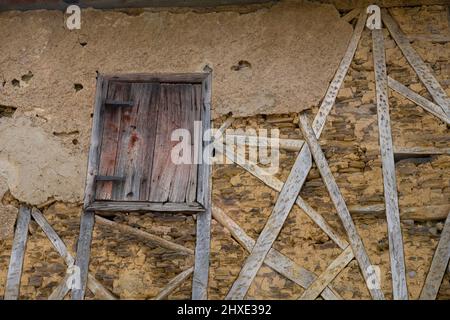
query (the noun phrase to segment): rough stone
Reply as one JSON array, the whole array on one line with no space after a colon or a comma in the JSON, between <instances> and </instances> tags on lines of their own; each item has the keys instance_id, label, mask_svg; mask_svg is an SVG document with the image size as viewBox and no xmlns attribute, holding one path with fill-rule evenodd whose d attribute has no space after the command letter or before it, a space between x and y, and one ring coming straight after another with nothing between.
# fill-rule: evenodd
<instances>
[{"instance_id":1,"label":"rough stone","mask_svg":"<svg viewBox=\"0 0 450 320\"><path fill-rule=\"evenodd\" d=\"M0 204L0 240L4 240L6 239L13 238L12 237L14 233L14 227L18 212L18 210L16 207L9 205L4 205Z\"/></svg>"}]
</instances>

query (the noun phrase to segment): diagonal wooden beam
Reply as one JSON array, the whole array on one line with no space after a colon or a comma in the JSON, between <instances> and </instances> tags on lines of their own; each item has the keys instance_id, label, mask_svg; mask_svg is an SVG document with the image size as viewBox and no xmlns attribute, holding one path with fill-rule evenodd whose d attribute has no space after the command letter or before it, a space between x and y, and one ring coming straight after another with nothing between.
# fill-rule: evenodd
<instances>
[{"instance_id":1,"label":"diagonal wooden beam","mask_svg":"<svg viewBox=\"0 0 450 320\"><path fill-rule=\"evenodd\" d=\"M261 146L282 149L290 151L298 151L302 148L304 141L296 139L283 139L262 137L247 135L228 134L226 137L226 141L234 141L238 144L242 144L246 145L250 147L256 147Z\"/></svg>"},{"instance_id":2,"label":"diagonal wooden beam","mask_svg":"<svg viewBox=\"0 0 450 320\"><path fill-rule=\"evenodd\" d=\"M307 288L316 280L317 276L313 273L296 264L296 263L275 249L270 249L265 259L264 263L271 268L303 288ZM222 209L215 202L212 213L214 219L230 232L233 238L245 249L250 253L256 241L249 237L240 226L224 213ZM340 300L342 299L338 293L329 285L321 291L321 296L326 300Z\"/></svg>"},{"instance_id":3,"label":"diagonal wooden beam","mask_svg":"<svg viewBox=\"0 0 450 320\"><path fill-rule=\"evenodd\" d=\"M441 107L445 114L450 118L450 100L449 98L431 71L422 59L412 47L409 41L400 28L397 23L392 17L387 9L382 9L382 17L383 21L393 38L408 61L437 104Z\"/></svg>"},{"instance_id":4,"label":"diagonal wooden beam","mask_svg":"<svg viewBox=\"0 0 450 320\"><path fill-rule=\"evenodd\" d=\"M450 258L450 212L447 218L436 250L432 261L431 266L426 278L424 286L422 289L419 299L422 300L432 300L436 299L440 287Z\"/></svg>"},{"instance_id":5,"label":"diagonal wooden beam","mask_svg":"<svg viewBox=\"0 0 450 320\"><path fill-rule=\"evenodd\" d=\"M194 269L195 268L191 267L186 270L185 270L169 281L169 283L160 291L156 297L151 300L161 300L165 299L181 285L193 272Z\"/></svg>"},{"instance_id":6,"label":"diagonal wooden beam","mask_svg":"<svg viewBox=\"0 0 450 320\"><path fill-rule=\"evenodd\" d=\"M399 211L395 167L394 154L389 110L386 68L383 29L372 29L373 55L375 72L376 92L377 110L379 134L379 141L381 152L385 204L388 230L390 259L391 265L393 296L395 300L407 300L408 296L405 269L404 253Z\"/></svg>"},{"instance_id":7,"label":"diagonal wooden beam","mask_svg":"<svg viewBox=\"0 0 450 320\"><path fill-rule=\"evenodd\" d=\"M73 265L75 260L68 250L64 242L63 241L49 223L42 213L37 208L33 208L31 213L33 218L41 228L57 251L64 260L67 266L70 267ZM87 286L92 293L101 299L110 300L115 300L116 298L97 280L95 278L92 274L88 273ZM61 283L57 286L49 297L49 300L57 300L63 299L70 289L67 285L67 281L69 276L67 273Z\"/></svg>"},{"instance_id":8,"label":"diagonal wooden beam","mask_svg":"<svg viewBox=\"0 0 450 320\"><path fill-rule=\"evenodd\" d=\"M241 167L254 176L262 181L266 185L279 192L282 190L283 182L267 172L267 171L256 164L243 158L242 156L234 152L227 146L226 147L222 146L218 146L217 150L224 150L224 154L228 159ZM343 250L348 246L348 242L336 232L334 230L321 215L317 212L298 195L296 202L297 206L313 221Z\"/></svg>"},{"instance_id":9,"label":"diagonal wooden beam","mask_svg":"<svg viewBox=\"0 0 450 320\"><path fill-rule=\"evenodd\" d=\"M194 251L191 249L178 244L160 237L156 236L145 231L134 228L127 225L121 224L104 218L99 216L95 216L95 221L97 224L105 226L119 231L125 233L129 234L137 238L142 241L147 241L169 250L189 255L193 255Z\"/></svg>"},{"instance_id":10,"label":"diagonal wooden beam","mask_svg":"<svg viewBox=\"0 0 450 320\"><path fill-rule=\"evenodd\" d=\"M336 183L329 167L326 159L317 140L315 133L308 121L307 115L304 113L300 115L300 126L304 137L310 149L332 201L335 207L349 238L349 241L356 259L357 260L369 290L373 298L379 300L384 299L379 279L371 271L373 268L363 243L357 231L347 207L344 199ZM375 285L369 285L369 283L375 283Z\"/></svg>"},{"instance_id":11,"label":"diagonal wooden beam","mask_svg":"<svg viewBox=\"0 0 450 320\"><path fill-rule=\"evenodd\" d=\"M305 291L299 299L300 300L315 300L320 294L353 259L354 255L351 246L348 246L326 269Z\"/></svg>"},{"instance_id":12,"label":"diagonal wooden beam","mask_svg":"<svg viewBox=\"0 0 450 320\"><path fill-rule=\"evenodd\" d=\"M360 14L361 9L359 8L355 8L343 16L342 15L341 20L348 22L350 22Z\"/></svg>"},{"instance_id":13,"label":"diagonal wooden beam","mask_svg":"<svg viewBox=\"0 0 450 320\"><path fill-rule=\"evenodd\" d=\"M22 205L19 210L14 237L12 249L5 287L4 300L17 300L19 296L20 286L23 264L27 241L28 229L30 218L30 209L27 207Z\"/></svg>"},{"instance_id":14,"label":"diagonal wooden beam","mask_svg":"<svg viewBox=\"0 0 450 320\"><path fill-rule=\"evenodd\" d=\"M78 242L77 249L77 253L75 265L79 268L79 271L81 287L72 289L72 300L83 300L85 293L88 276L89 263L90 253L90 247L92 239L92 235L95 222L95 213L92 211L83 211L81 217L79 237Z\"/></svg>"},{"instance_id":15,"label":"diagonal wooden beam","mask_svg":"<svg viewBox=\"0 0 450 320\"><path fill-rule=\"evenodd\" d=\"M442 108L425 98L410 89L394 79L388 76L388 86L395 91L424 109L446 123L450 125L450 118L443 112Z\"/></svg>"}]
</instances>

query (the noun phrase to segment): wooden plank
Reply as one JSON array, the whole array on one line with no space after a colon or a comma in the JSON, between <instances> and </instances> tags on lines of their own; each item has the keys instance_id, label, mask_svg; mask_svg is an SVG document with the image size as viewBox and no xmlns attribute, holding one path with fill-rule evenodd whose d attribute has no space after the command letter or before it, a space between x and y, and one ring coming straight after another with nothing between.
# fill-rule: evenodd
<instances>
[{"instance_id":1,"label":"wooden plank","mask_svg":"<svg viewBox=\"0 0 450 320\"><path fill-rule=\"evenodd\" d=\"M85 293L88 276L88 272L90 255L90 247L92 238L92 234L94 226L94 212L90 210L85 210L82 214L81 219L79 236L78 240L76 260L75 264L79 269L81 288L76 288L72 289L72 300L83 300Z\"/></svg>"},{"instance_id":2,"label":"wooden plank","mask_svg":"<svg viewBox=\"0 0 450 320\"><path fill-rule=\"evenodd\" d=\"M177 102L175 98L179 95L179 88L175 85L163 84L161 87L161 92L158 109L157 131L156 134L155 149L158 151L154 153L149 200L153 202L166 202L169 197L170 188L175 172L176 165L171 161L171 150L175 144L171 140L171 134L174 128L176 129L173 122L177 120L178 116L176 105Z\"/></svg>"},{"instance_id":3,"label":"wooden plank","mask_svg":"<svg viewBox=\"0 0 450 320\"><path fill-rule=\"evenodd\" d=\"M103 115L102 110L102 104L107 95L108 81L104 79L102 75L98 75L97 80L95 100L93 117L90 148L88 158L88 165L83 205L85 209L95 198L95 176L99 175L99 167L103 125L102 118Z\"/></svg>"},{"instance_id":4,"label":"wooden plank","mask_svg":"<svg viewBox=\"0 0 450 320\"><path fill-rule=\"evenodd\" d=\"M192 93L192 85L188 84L178 85L179 93L178 97L174 97L177 103L174 105L175 111L178 115L176 118L175 127L174 129L185 129L192 133L193 125L193 116ZM191 166L197 166L191 163L185 164L175 164L175 170L174 177L170 187L169 196L169 202L186 202L186 193L188 188L189 180L191 173ZM191 141L188 142L191 146Z\"/></svg>"},{"instance_id":5,"label":"wooden plank","mask_svg":"<svg viewBox=\"0 0 450 320\"><path fill-rule=\"evenodd\" d=\"M131 110L129 122L123 118L121 122L129 124L122 139L122 147L120 151L123 155L123 165L122 170L124 171L125 181L121 200L134 201L148 198L146 193L148 181L146 174L148 174L148 166L152 165L143 161L150 160L148 153L153 154L155 137L151 134L154 132L152 122L155 118L156 114L155 109L150 103L155 92L159 92L156 85L149 83L140 83L138 84L132 84L130 94L131 98L134 102L134 106ZM141 192L144 194L142 197Z\"/></svg>"},{"instance_id":6,"label":"wooden plank","mask_svg":"<svg viewBox=\"0 0 450 320\"><path fill-rule=\"evenodd\" d=\"M125 179L125 177L113 176L106 176L99 175L95 176L95 181L124 181Z\"/></svg>"},{"instance_id":7,"label":"wooden plank","mask_svg":"<svg viewBox=\"0 0 450 320\"><path fill-rule=\"evenodd\" d=\"M247 135L240 135L230 134L226 136L226 139L230 139L238 144L243 143L247 146L252 147L267 146L273 148L277 148L286 150L291 151L298 151L302 148L304 141L296 139L281 139Z\"/></svg>"},{"instance_id":8,"label":"wooden plank","mask_svg":"<svg viewBox=\"0 0 450 320\"><path fill-rule=\"evenodd\" d=\"M95 182L97 182L99 176L114 176L118 150L118 142L120 135L120 126L122 110L118 108L106 110L103 106L99 111L96 107L95 113L101 112L102 116L102 134L100 138L99 157L99 165L98 172L100 173L95 176ZM96 199L108 200L112 198L113 187L117 186L116 179L101 183L96 183ZM105 87L101 90L106 90L101 94L107 98L122 98L127 89L128 85L123 83L115 82L111 82L108 87ZM93 135L90 140L94 139Z\"/></svg>"},{"instance_id":9,"label":"wooden plank","mask_svg":"<svg viewBox=\"0 0 450 320\"><path fill-rule=\"evenodd\" d=\"M135 237L141 241L150 242L159 246L167 249L173 251L178 252L189 255L195 254L193 250L180 245L173 242L149 233L145 231L131 227L127 225L118 223L98 216L95 217L95 222L100 225L106 226L110 228Z\"/></svg>"},{"instance_id":10,"label":"wooden plank","mask_svg":"<svg viewBox=\"0 0 450 320\"><path fill-rule=\"evenodd\" d=\"M361 10L356 26L354 30L347 49L333 78L322 101L321 105L315 119L314 118L313 127L318 137L323 129L327 115L330 113L331 109L335 102L337 95L347 73L357 48L366 20L366 14L365 10Z\"/></svg>"},{"instance_id":11,"label":"wooden plank","mask_svg":"<svg viewBox=\"0 0 450 320\"><path fill-rule=\"evenodd\" d=\"M341 17L341 20L348 22L350 22L360 14L361 9L360 8L356 8L352 10L348 12L348 13Z\"/></svg>"},{"instance_id":12,"label":"wooden plank","mask_svg":"<svg viewBox=\"0 0 450 320\"><path fill-rule=\"evenodd\" d=\"M68 266L72 266L75 260L73 258L69 253L64 243L39 210L33 207L31 214L33 218L41 228L44 232L55 248L60 255L64 260Z\"/></svg>"},{"instance_id":13,"label":"wooden plank","mask_svg":"<svg viewBox=\"0 0 450 320\"><path fill-rule=\"evenodd\" d=\"M205 80L208 75L207 73L173 73L169 74L157 73L151 73L147 74L143 73L140 74L138 73L136 74L107 75L104 75L105 79L118 81L138 83L141 82L166 83L172 83L176 84L181 83L185 83L190 84L197 83L201 84Z\"/></svg>"},{"instance_id":14,"label":"wooden plank","mask_svg":"<svg viewBox=\"0 0 450 320\"><path fill-rule=\"evenodd\" d=\"M394 147L394 158L395 162L405 159L418 158L423 158L438 155L450 154L450 148L445 148L425 147Z\"/></svg>"},{"instance_id":15,"label":"wooden plank","mask_svg":"<svg viewBox=\"0 0 450 320\"><path fill-rule=\"evenodd\" d=\"M11 255L9 264L6 282L4 294L4 300L17 300L19 297L20 286L23 264L27 241L28 229L30 218L30 209L27 207L22 205L19 210L19 213L17 219Z\"/></svg>"},{"instance_id":16,"label":"wooden plank","mask_svg":"<svg viewBox=\"0 0 450 320\"><path fill-rule=\"evenodd\" d=\"M34 219L42 229L57 251L64 260L68 267L72 266L75 260L69 252L65 244L38 209L34 208L32 210L32 215ZM104 287L89 273L88 278L87 285L90 291L99 298L109 300L115 300L115 297ZM49 300L62 300L70 290L67 285L67 281L70 275L67 273L61 283L57 286L49 297Z\"/></svg>"},{"instance_id":17,"label":"wooden plank","mask_svg":"<svg viewBox=\"0 0 450 320\"><path fill-rule=\"evenodd\" d=\"M326 269L303 293L299 300L315 300L320 294L339 274L352 260L354 256L351 246L348 246Z\"/></svg>"},{"instance_id":18,"label":"wooden plank","mask_svg":"<svg viewBox=\"0 0 450 320\"><path fill-rule=\"evenodd\" d=\"M422 59L412 47L408 39L403 33L395 20L392 18L387 9L382 9L382 18L384 23L395 41L401 50L407 60L414 70L435 101L442 109L446 115L450 118L450 100L449 98L431 71Z\"/></svg>"},{"instance_id":19,"label":"wooden plank","mask_svg":"<svg viewBox=\"0 0 450 320\"><path fill-rule=\"evenodd\" d=\"M237 154L233 152L230 148L224 148L226 157L231 161L235 163L259 179L268 186L277 191L281 191L283 185L282 181L271 175L262 168L253 163L242 158ZM296 203L304 213L322 229L340 248L344 250L348 245L347 241L337 233L333 229L319 213L318 213L311 207L299 196L296 198ZM220 146L217 150L223 150Z\"/></svg>"},{"instance_id":20,"label":"wooden plank","mask_svg":"<svg viewBox=\"0 0 450 320\"><path fill-rule=\"evenodd\" d=\"M208 295L209 262L210 250L211 211L211 171L210 160L212 153L207 154L209 159L204 159L203 163L199 165L198 176L197 201L204 205L206 211L197 215L195 256L193 280L192 285L192 300L206 300ZM210 71L207 77L202 84L202 133L205 133L205 139L202 145L202 154L211 139L210 133L211 121L211 101L212 79L212 74Z\"/></svg>"},{"instance_id":21,"label":"wooden plank","mask_svg":"<svg viewBox=\"0 0 450 320\"><path fill-rule=\"evenodd\" d=\"M447 267L449 265L450 253L450 213L449 213L442 231L439 242L432 260L431 266L426 278L424 286L422 289L419 299L422 300L432 300L436 299L440 287Z\"/></svg>"},{"instance_id":22,"label":"wooden plank","mask_svg":"<svg viewBox=\"0 0 450 320\"><path fill-rule=\"evenodd\" d=\"M381 152L382 167L384 188L384 193L388 231L392 280L393 296L395 300L408 300L408 295L405 270L404 253L399 211L395 167L389 110L386 68L383 29L374 29L372 32L373 54L375 73L377 110L379 134L379 141Z\"/></svg>"},{"instance_id":23,"label":"wooden plank","mask_svg":"<svg viewBox=\"0 0 450 320\"><path fill-rule=\"evenodd\" d=\"M172 203L168 202L162 203L151 202L129 201L96 201L86 209L96 211L112 212L116 211L131 212L147 212L151 211L164 212L178 212L188 214L195 212L204 212L205 208L201 205L197 203Z\"/></svg>"},{"instance_id":24,"label":"wooden plank","mask_svg":"<svg viewBox=\"0 0 450 320\"><path fill-rule=\"evenodd\" d=\"M359 235L345 203L345 201L336 183L323 153L317 140L315 132L309 124L306 114L302 113L300 116L301 129L304 137L310 149L332 201L347 233L351 247L367 284L373 280L375 285L368 288L373 299L381 300L385 298L381 290L376 288L381 288L380 281L372 274L370 272L372 265Z\"/></svg>"},{"instance_id":25,"label":"wooden plank","mask_svg":"<svg viewBox=\"0 0 450 320\"><path fill-rule=\"evenodd\" d=\"M307 288L316 280L317 276L308 270L296 264L295 262L278 251L272 248L266 256L264 263L271 268L303 288ZM242 228L234 221L226 215L216 201L213 206L212 217L230 232L232 236L243 248L249 252L251 252L255 242L252 238L248 236ZM321 296L326 300L340 300L341 298L330 285L322 291Z\"/></svg>"},{"instance_id":26,"label":"wooden plank","mask_svg":"<svg viewBox=\"0 0 450 320\"><path fill-rule=\"evenodd\" d=\"M450 125L450 118L443 112L442 108L408 88L399 82L392 78L388 76L388 86L395 91L416 104L446 123Z\"/></svg>"},{"instance_id":27,"label":"wooden plank","mask_svg":"<svg viewBox=\"0 0 450 320\"><path fill-rule=\"evenodd\" d=\"M172 279L169 282L158 294L157 296L152 299L153 300L161 300L165 299L179 287L193 272L194 268L192 267L191 267L182 272Z\"/></svg>"}]
</instances>

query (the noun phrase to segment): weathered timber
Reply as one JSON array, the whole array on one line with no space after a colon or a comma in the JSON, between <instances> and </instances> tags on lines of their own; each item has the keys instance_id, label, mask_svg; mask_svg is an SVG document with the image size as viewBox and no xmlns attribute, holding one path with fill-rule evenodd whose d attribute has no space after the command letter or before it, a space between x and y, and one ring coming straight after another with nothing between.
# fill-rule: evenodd
<instances>
[{"instance_id":1,"label":"weathered timber","mask_svg":"<svg viewBox=\"0 0 450 320\"><path fill-rule=\"evenodd\" d=\"M372 265L359 235L345 203L345 201L336 183L323 153L318 142L314 131L308 122L307 115L303 113L300 116L301 129L304 137L310 149L328 192L346 231L355 257L358 262L364 278L367 284L371 281L375 284L372 286L368 286L369 291L373 298L379 300L384 298L383 292L381 290L380 280L371 272L372 268L371 267Z\"/></svg>"},{"instance_id":2,"label":"weathered timber","mask_svg":"<svg viewBox=\"0 0 450 320\"><path fill-rule=\"evenodd\" d=\"M414 41L426 41L438 43L445 43L450 42L450 35L446 34L407 34L406 37L407 37L409 41L413 42Z\"/></svg>"},{"instance_id":3,"label":"weathered timber","mask_svg":"<svg viewBox=\"0 0 450 320\"><path fill-rule=\"evenodd\" d=\"M280 192L284 183L275 177L276 176L271 175L262 168L255 164L249 161L247 161L238 154L234 153L228 146L225 149L225 156L231 161L235 163L259 179L268 186L277 191ZM333 229L319 213L318 213L311 207L299 196L297 196L296 203L305 214L321 228L343 251L348 245L347 241L337 233ZM218 149L223 149L219 147Z\"/></svg>"},{"instance_id":4,"label":"weathered timber","mask_svg":"<svg viewBox=\"0 0 450 320\"><path fill-rule=\"evenodd\" d=\"M278 251L272 248L267 255L264 261L265 264L271 268L303 288L307 288L316 280L317 276L313 273L302 267L297 265L294 261L290 259ZM227 216L219 206L215 202L212 213L214 219L230 232L234 239L244 248L250 253L255 243L255 241L244 232L231 218ZM328 300L340 300L342 299L330 285L321 292L322 299Z\"/></svg>"},{"instance_id":5,"label":"weathered timber","mask_svg":"<svg viewBox=\"0 0 450 320\"><path fill-rule=\"evenodd\" d=\"M102 76L108 80L112 80L128 82L137 83L143 82L154 83L171 83L176 84L185 83L189 84L196 83L202 84L209 74L205 73L181 73L161 74L157 73L153 74L146 74L144 73L140 74L136 74L131 74L109 75L106 74Z\"/></svg>"},{"instance_id":6,"label":"weathered timber","mask_svg":"<svg viewBox=\"0 0 450 320\"><path fill-rule=\"evenodd\" d=\"M98 181L124 181L125 179L124 177L114 176L105 176L97 175L96 177L95 175L95 180Z\"/></svg>"},{"instance_id":7,"label":"weathered timber","mask_svg":"<svg viewBox=\"0 0 450 320\"><path fill-rule=\"evenodd\" d=\"M19 297L20 286L23 264L27 241L28 229L30 218L30 209L27 207L22 205L19 210L14 237L8 270L4 294L4 300L17 300Z\"/></svg>"},{"instance_id":8,"label":"weathered timber","mask_svg":"<svg viewBox=\"0 0 450 320\"><path fill-rule=\"evenodd\" d=\"M88 276L88 272L90 255L90 248L95 220L94 219L94 212L90 210L86 210L82 212L80 224L80 229L77 248L76 262L75 263L79 270L81 288L74 288L72 291L72 300L83 300L85 293Z\"/></svg>"},{"instance_id":9,"label":"weathered timber","mask_svg":"<svg viewBox=\"0 0 450 320\"><path fill-rule=\"evenodd\" d=\"M162 212L180 212L190 214L194 212L201 212L205 211L204 207L197 203L172 203L168 202L162 203L147 202L137 201L95 201L86 209L94 211L103 211L108 212L113 211L136 212L134 211L143 212L153 211Z\"/></svg>"},{"instance_id":10,"label":"weathered timber","mask_svg":"<svg viewBox=\"0 0 450 320\"><path fill-rule=\"evenodd\" d=\"M303 293L299 300L315 300L320 294L339 274L350 262L354 257L353 252L351 246L348 246L326 269Z\"/></svg>"},{"instance_id":11,"label":"weathered timber","mask_svg":"<svg viewBox=\"0 0 450 320\"><path fill-rule=\"evenodd\" d=\"M384 23L395 41L409 63L413 68L422 82L429 92L435 101L442 109L447 116L450 117L450 100L449 98L431 71L421 58L412 47L408 39L401 30L396 21L392 18L387 9L382 9L382 18Z\"/></svg>"},{"instance_id":12,"label":"weathered timber","mask_svg":"<svg viewBox=\"0 0 450 320\"><path fill-rule=\"evenodd\" d=\"M133 236L142 241L147 242L147 241L169 250L186 254L191 255L195 254L193 250L180 245L142 230L138 229L106 219L98 216L95 216L95 222L99 225L106 226L110 228Z\"/></svg>"},{"instance_id":13,"label":"weathered timber","mask_svg":"<svg viewBox=\"0 0 450 320\"><path fill-rule=\"evenodd\" d=\"M439 106L430 101L413 91L394 79L388 76L388 83L389 87L424 109L446 123L450 125L450 119Z\"/></svg>"},{"instance_id":14,"label":"weathered timber","mask_svg":"<svg viewBox=\"0 0 450 320\"><path fill-rule=\"evenodd\" d=\"M93 120L92 124L91 141L88 158L88 163L84 197L84 209L95 200L95 178L99 173L99 162L101 146L101 137L103 129L102 117L103 115L102 104L106 97L108 85L108 81L104 79L101 75L98 75L97 80L96 92L95 99Z\"/></svg>"},{"instance_id":15,"label":"weathered timber","mask_svg":"<svg viewBox=\"0 0 450 320\"><path fill-rule=\"evenodd\" d=\"M304 141L296 139L281 139L247 135L237 135L231 134L226 136L226 141L233 141L238 144L242 143L250 147L266 146L270 146L272 148L277 148L286 150L291 151L299 151L303 145Z\"/></svg>"},{"instance_id":16,"label":"weathered timber","mask_svg":"<svg viewBox=\"0 0 450 320\"><path fill-rule=\"evenodd\" d=\"M436 299L440 287L447 267L449 263L450 255L450 211L446 220L444 227L440 237L440 239L431 263L430 269L426 277L425 283L422 289L419 300L432 300Z\"/></svg>"},{"instance_id":17,"label":"weathered timber","mask_svg":"<svg viewBox=\"0 0 450 320\"><path fill-rule=\"evenodd\" d=\"M384 38L382 29L374 29L372 32L373 55L375 71L376 91L377 110L379 134L379 140L381 152L383 178L384 186L384 193L388 231L392 280L393 296L395 300L408 300L408 295L405 268L403 242L400 221L400 216L398 204L397 186L396 182L393 144L392 140L388 98L387 78L384 43Z\"/></svg>"},{"instance_id":18,"label":"weathered timber","mask_svg":"<svg viewBox=\"0 0 450 320\"><path fill-rule=\"evenodd\" d=\"M153 300L161 300L165 299L181 285L193 272L194 269L195 268L191 267L186 270L182 272L172 279L169 282L158 294L157 296L152 299Z\"/></svg>"},{"instance_id":19,"label":"weathered timber","mask_svg":"<svg viewBox=\"0 0 450 320\"><path fill-rule=\"evenodd\" d=\"M196 235L196 240L194 270L192 284L192 300L206 300L208 295L209 262L210 250L211 210L211 167L212 149L204 155L208 159L204 159L198 170L198 180L197 199L205 207L205 212L197 214ZM203 82L201 90L202 94L202 133L205 139L202 144L202 150L206 150L211 138L210 130L211 126L211 106L212 84L212 70L207 70L207 76Z\"/></svg>"},{"instance_id":20,"label":"weathered timber","mask_svg":"<svg viewBox=\"0 0 450 320\"><path fill-rule=\"evenodd\" d=\"M406 207L400 209L400 220L428 221L434 221L446 219L448 213L450 209L450 204L445 204L443 205L430 205L414 207ZM385 214L385 204L374 204L372 205L357 205L349 206L349 212L352 214L381 215Z\"/></svg>"}]
</instances>

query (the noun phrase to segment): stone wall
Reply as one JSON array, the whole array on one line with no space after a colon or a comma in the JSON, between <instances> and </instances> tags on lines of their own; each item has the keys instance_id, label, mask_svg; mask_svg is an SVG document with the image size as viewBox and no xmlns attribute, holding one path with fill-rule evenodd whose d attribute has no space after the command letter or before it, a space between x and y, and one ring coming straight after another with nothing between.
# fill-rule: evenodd
<instances>
[{"instance_id":1,"label":"stone wall","mask_svg":"<svg viewBox=\"0 0 450 320\"><path fill-rule=\"evenodd\" d=\"M383 204L383 189L379 148L370 31L364 30L355 58L324 129L320 142L348 206L352 208L353 218L373 263L380 266L382 273L382 286L387 298L392 298L386 218L381 212L356 213L363 208ZM441 155L415 159L404 159L396 163L396 168L409 293L411 298L418 298L443 226L443 217L450 206L450 155ZM93 239L90 270L104 285L120 298L148 299L156 295L169 279L193 264L192 258L181 256L114 232L102 226L95 226ZM213 201L220 201L227 214L234 220L253 238L257 238L271 212L278 194L236 165L215 165L213 171ZM274 246L278 250L312 272L320 274L341 251L298 207L294 207ZM450 148L450 138L447 126L433 116L395 93L390 93L391 116L394 145L399 148L414 146L444 148ZM65 268L63 261L37 226L32 223L22 281L21 299L45 299L64 276ZM213 220L212 227L211 269L209 294L211 299L222 299L238 274L247 254L222 226ZM131 214L115 217L116 221L146 230L191 248L195 245L195 217L182 215L170 217L156 214L140 215ZM392 9L392 14L406 33L450 34L446 8L441 6ZM59 201L42 206L45 216L74 253L79 228L80 204ZM263 265L248 294L249 298L270 299L293 299L301 295L303 289ZM298 124L297 109L273 115L258 115L236 118L232 128L280 128L281 137L303 139ZM341 235L345 233L317 170L314 165L300 195L327 220ZM416 40L412 45L430 66L448 94L450 94L450 43L434 43ZM385 34L388 74L417 92L431 99L386 30ZM333 282L333 287L346 299L365 299L370 297L357 265L354 260ZM85 124L77 124L77 119L70 130L79 130L77 134L52 137L64 146L72 143L71 139L79 139L79 154L84 154L88 142ZM10 236L0 243L0 297L3 293L12 240ZM296 152L282 151L278 178L285 180L296 157ZM7 185L0 185L3 196L2 205L14 210L19 203ZM174 299L186 299L190 297L191 284L189 280L169 298ZM447 272L441 287L438 299L450 299L450 276ZM218 115L214 123L219 125L225 118ZM46 125L32 122L46 130ZM312 107L311 116L317 111L317 107ZM86 110L92 107L86 99ZM42 97L38 95L33 99L39 102ZM95 298L88 292L88 299Z\"/></svg>"}]
</instances>

